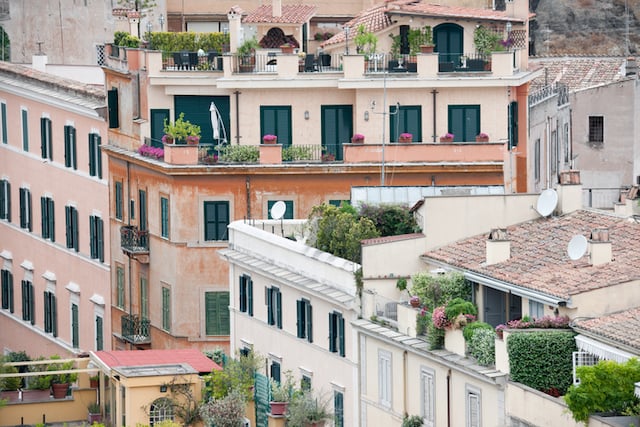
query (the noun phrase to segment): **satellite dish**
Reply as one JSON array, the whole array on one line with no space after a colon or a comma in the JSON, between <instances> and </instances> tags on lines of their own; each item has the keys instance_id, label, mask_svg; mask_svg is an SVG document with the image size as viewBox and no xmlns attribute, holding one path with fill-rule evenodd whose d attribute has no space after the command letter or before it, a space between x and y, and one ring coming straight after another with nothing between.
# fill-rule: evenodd
<instances>
[{"instance_id":1,"label":"satellite dish","mask_svg":"<svg viewBox=\"0 0 640 427\"><path fill-rule=\"evenodd\" d=\"M545 217L549 216L555 209L557 205L558 201L558 196L557 192L553 189L547 189L542 192L538 198L536 208L537 212L541 215Z\"/></svg>"},{"instance_id":2,"label":"satellite dish","mask_svg":"<svg viewBox=\"0 0 640 427\"><path fill-rule=\"evenodd\" d=\"M582 235L575 235L570 241L568 245L567 250L568 255L571 260L577 260L581 258L585 254L587 250L588 244L586 237Z\"/></svg>"},{"instance_id":3,"label":"satellite dish","mask_svg":"<svg viewBox=\"0 0 640 427\"><path fill-rule=\"evenodd\" d=\"M276 201L271 208L270 212L272 219L278 220L282 218L284 215L286 210L286 206L285 202L281 201Z\"/></svg>"}]
</instances>

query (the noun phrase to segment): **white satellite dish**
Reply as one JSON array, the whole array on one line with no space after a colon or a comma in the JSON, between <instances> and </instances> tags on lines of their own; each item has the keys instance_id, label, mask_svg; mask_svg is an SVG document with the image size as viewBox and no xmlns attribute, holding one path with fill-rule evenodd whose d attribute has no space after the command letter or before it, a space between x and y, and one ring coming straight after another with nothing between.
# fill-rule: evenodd
<instances>
[{"instance_id":1,"label":"white satellite dish","mask_svg":"<svg viewBox=\"0 0 640 427\"><path fill-rule=\"evenodd\" d=\"M586 237L582 235L575 235L570 241L567 247L567 251L568 255L571 260L577 260L581 258L586 252L588 247L588 243Z\"/></svg>"},{"instance_id":2,"label":"white satellite dish","mask_svg":"<svg viewBox=\"0 0 640 427\"><path fill-rule=\"evenodd\" d=\"M272 219L278 220L282 218L284 215L286 210L286 206L285 202L281 201L276 201L271 208L270 212Z\"/></svg>"},{"instance_id":3,"label":"white satellite dish","mask_svg":"<svg viewBox=\"0 0 640 427\"><path fill-rule=\"evenodd\" d=\"M547 189L542 192L538 198L536 207L536 211L541 215L545 217L549 216L555 209L557 205L558 201L558 196L557 192L553 189Z\"/></svg>"}]
</instances>

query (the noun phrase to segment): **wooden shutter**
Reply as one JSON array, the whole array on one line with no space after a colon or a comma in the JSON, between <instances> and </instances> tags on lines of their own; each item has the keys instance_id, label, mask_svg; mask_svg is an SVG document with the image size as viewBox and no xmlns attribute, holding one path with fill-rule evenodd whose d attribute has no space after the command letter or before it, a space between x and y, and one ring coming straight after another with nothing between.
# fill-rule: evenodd
<instances>
[{"instance_id":1,"label":"wooden shutter","mask_svg":"<svg viewBox=\"0 0 640 427\"><path fill-rule=\"evenodd\" d=\"M279 382L281 381L281 369L280 363L274 361L274 362L271 363L271 379L272 379Z\"/></svg>"},{"instance_id":2,"label":"wooden shutter","mask_svg":"<svg viewBox=\"0 0 640 427\"><path fill-rule=\"evenodd\" d=\"M247 279L248 289L247 287L248 309L248 314L253 317L253 283L252 279L249 277Z\"/></svg>"},{"instance_id":3,"label":"wooden shutter","mask_svg":"<svg viewBox=\"0 0 640 427\"><path fill-rule=\"evenodd\" d=\"M2 129L2 141L4 144L8 144L7 120L7 107L6 103L1 103L0 106L1 111Z\"/></svg>"},{"instance_id":4,"label":"wooden shutter","mask_svg":"<svg viewBox=\"0 0 640 427\"><path fill-rule=\"evenodd\" d=\"M334 395L334 414L335 418L334 427L344 427L344 394L335 390Z\"/></svg>"},{"instance_id":5,"label":"wooden shutter","mask_svg":"<svg viewBox=\"0 0 640 427\"><path fill-rule=\"evenodd\" d=\"M2 297L2 309L8 309L9 307L9 298L8 279L8 275L9 271L7 270L1 270L1 275Z\"/></svg>"},{"instance_id":6,"label":"wooden shutter","mask_svg":"<svg viewBox=\"0 0 640 427\"><path fill-rule=\"evenodd\" d=\"M64 129L64 136L65 152L64 156L65 160L65 166L67 167L71 167L72 163L72 156L71 137L70 132L71 126L65 124Z\"/></svg>"},{"instance_id":7,"label":"wooden shutter","mask_svg":"<svg viewBox=\"0 0 640 427\"><path fill-rule=\"evenodd\" d=\"M296 301L297 323L297 337L300 338L304 338L304 330L305 326L304 317L305 313L304 306L304 301L300 300Z\"/></svg>"},{"instance_id":8,"label":"wooden shutter","mask_svg":"<svg viewBox=\"0 0 640 427\"><path fill-rule=\"evenodd\" d=\"M51 294L51 331L54 337L58 337L57 322L57 300L55 294Z\"/></svg>"},{"instance_id":9,"label":"wooden shutter","mask_svg":"<svg viewBox=\"0 0 640 427\"><path fill-rule=\"evenodd\" d=\"M265 291L266 291L267 311L267 321L268 325L273 325L274 323L274 318L273 314L274 310L273 303L273 288L266 288Z\"/></svg>"},{"instance_id":10,"label":"wooden shutter","mask_svg":"<svg viewBox=\"0 0 640 427\"><path fill-rule=\"evenodd\" d=\"M9 292L8 290L9 302L9 311L14 314L14 296L13 279L13 275L11 272L7 272L8 286Z\"/></svg>"},{"instance_id":11,"label":"wooden shutter","mask_svg":"<svg viewBox=\"0 0 640 427\"><path fill-rule=\"evenodd\" d=\"M340 314L338 319L338 323L339 333L338 331L339 339L339 351L340 355L344 357L345 355L345 324L344 319Z\"/></svg>"},{"instance_id":12,"label":"wooden shutter","mask_svg":"<svg viewBox=\"0 0 640 427\"><path fill-rule=\"evenodd\" d=\"M242 274L239 278L239 308L240 312L246 312L247 310L247 277L243 275Z\"/></svg>"},{"instance_id":13,"label":"wooden shutter","mask_svg":"<svg viewBox=\"0 0 640 427\"><path fill-rule=\"evenodd\" d=\"M118 101L118 92L117 88L113 88L108 91L108 108L109 128L119 128L119 119L118 114L119 116Z\"/></svg>"},{"instance_id":14,"label":"wooden shutter","mask_svg":"<svg viewBox=\"0 0 640 427\"><path fill-rule=\"evenodd\" d=\"M49 224L47 216L47 202L45 197L41 197L41 229L42 237L45 239L49 237L49 235L48 224Z\"/></svg>"},{"instance_id":15,"label":"wooden shutter","mask_svg":"<svg viewBox=\"0 0 640 427\"><path fill-rule=\"evenodd\" d=\"M89 172L90 176L96 176L95 151L97 150L96 145L96 143L93 137L93 134L89 134L88 138L89 154Z\"/></svg>"},{"instance_id":16,"label":"wooden shutter","mask_svg":"<svg viewBox=\"0 0 640 427\"><path fill-rule=\"evenodd\" d=\"M96 227L96 223L95 221L96 217L92 216L90 216L90 255L93 259L97 258L97 248Z\"/></svg>"},{"instance_id":17,"label":"wooden shutter","mask_svg":"<svg viewBox=\"0 0 640 427\"><path fill-rule=\"evenodd\" d=\"M66 247L70 249L73 245L72 215L71 212L72 208L71 206L65 206L65 219L66 241Z\"/></svg>"},{"instance_id":18,"label":"wooden shutter","mask_svg":"<svg viewBox=\"0 0 640 427\"><path fill-rule=\"evenodd\" d=\"M72 304L71 312L72 316L71 323L72 321L72 345L75 349L79 347L79 322L78 309L78 305Z\"/></svg>"},{"instance_id":19,"label":"wooden shutter","mask_svg":"<svg viewBox=\"0 0 640 427\"><path fill-rule=\"evenodd\" d=\"M277 327L282 330L282 295L279 289L275 289L276 305L276 309Z\"/></svg>"},{"instance_id":20,"label":"wooden shutter","mask_svg":"<svg viewBox=\"0 0 640 427\"><path fill-rule=\"evenodd\" d=\"M104 262L104 236L103 223L102 219L97 217L96 231L97 233L97 254L98 259L102 262Z\"/></svg>"},{"instance_id":21,"label":"wooden shutter","mask_svg":"<svg viewBox=\"0 0 640 427\"><path fill-rule=\"evenodd\" d=\"M307 301L306 308L306 320L307 326L306 324L307 329L306 334L307 332L307 339L309 343L313 342L313 335L312 330L313 332L312 321L312 308L311 304Z\"/></svg>"},{"instance_id":22,"label":"wooden shutter","mask_svg":"<svg viewBox=\"0 0 640 427\"><path fill-rule=\"evenodd\" d=\"M163 329L170 331L170 292L168 288L162 287L162 323Z\"/></svg>"},{"instance_id":23,"label":"wooden shutter","mask_svg":"<svg viewBox=\"0 0 640 427\"><path fill-rule=\"evenodd\" d=\"M101 351L99 350L103 350L103 318L97 315L96 320L96 350Z\"/></svg>"},{"instance_id":24,"label":"wooden shutter","mask_svg":"<svg viewBox=\"0 0 640 427\"><path fill-rule=\"evenodd\" d=\"M142 190L139 190L139 230L143 231L147 230L147 202L146 191Z\"/></svg>"},{"instance_id":25,"label":"wooden shutter","mask_svg":"<svg viewBox=\"0 0 640 427\"><path fill-rule=\"evenodd\" d=\"M96 149L95 154L96 157L97 175L100 178L102 178L102 166L101 145L101 136L96 134L94 134L95 144Z\"/></svg>"},{"instance_id":26,"label":"wooden shutter","mask_svg":"<svg viewBox=\"0 0 640 427\"><path fill-rule=\"evenodd\" d=\"M336 325L336 314L334 313L329 313L329 351L332 352L336 352L336 334L337 330Z\"/></svg>"},{"instance_id":27,"label":"wooden shutter","mask_svg":"<svg viewBox=\"0 0 640 427\"><path fill-rule=\"evenodd\" d=\"M54 200L50 198L47 198L48 223L49 235L50 240L53 242L55 241L55 219Z\"/></svg>"},{"instance_id":28,"label":"wooden shutter","mask_svg":"<svg viewBox=\"0 0 640 427\"><path fill-rule=\"evenodd\" d=\"M509 140L509 147L512 148L517 147L518 143L518 105L517 101L512 101L509 105L508 111L509 127L509 134L508 132Z\"/></svg>"},{"instance_id":29,"label":"wooden shutter","mask_svg":"<svg viewBox=\"0 0 640 427\"><path fill-rule=\"evenodd\" d=\"M41 155L42 159L47 158L47 119L43 117L40 119L41 135Z\"/></svg>"}]
</instances>

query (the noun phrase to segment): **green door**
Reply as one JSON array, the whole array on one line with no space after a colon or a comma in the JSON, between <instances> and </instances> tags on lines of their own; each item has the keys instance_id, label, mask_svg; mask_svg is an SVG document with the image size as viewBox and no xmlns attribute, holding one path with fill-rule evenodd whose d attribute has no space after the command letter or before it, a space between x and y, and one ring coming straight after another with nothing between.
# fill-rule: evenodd
<instances>
[{"instance_id":1,"label":"green door","mask_svg":"<svg viewBox=\"0 0 640 427\"><path fill-rule=\"evenodd\" d=\"M212 144L216 145L230 141L230 100L228 96L189 96L175 96L174 100L175 110L175 114L174 121L183 111L185 120L189 120L193 124L200 126L201 130L200 144ZM214 134L211 106L212 101L219 113L217 122L218 128L217 139L214 140Z\"/></svg>"},{"instance_id":2,"label":"green door","mask_svg":"<svg viewBox=\"0 0 640 427\"><path fill-rule=\"evenodd\" d=\"M351 105L326 105L321 107L321 133L323 154L331 154L335 156L335 160L343 160L343 152L342 145L350 141L353 131L353 109Z\"/></svg>"},{"instance_id":3,"label":"green door","mask_svg":"<svg viewBox=\"0 0 640 427\"><path fill-rule=\"evenodd\" d=\"M439 53L439 63L450 65L454 67L460 66L460 57L464 54L463 43L463 28L457 24L445 23L435 27L433 33L435 46L434 51ZM440 71L453 71L453 69L449 70L443 70Z\"/></svg>"},{"instance_id":4,"label":"green door","mask_svg":"<svg viewBox=\"0 0 640 427\"><path fill-rule=\"evenodd\" d=\"M398 108L394 105L389 107L390 127L390 142L397 142L398 138L401 133L411 133L413 136L413 142L418 142L422 141L421 128L421 105L411 106L401 106Z\"/></svg>"},{"instance_id":5,"label":"green door","mask_svg":"<svg viewBox=\"0 0 640 427\"><path fill-rule=\"evenodd\" d=\"M155 147L163 147L161 139L164 134L164 126L165 120L170 122L170 111L167 109L150 109L151 129L151 145Z\"/></svg>"},{"instance_id":6,"label":"green door","mask_svg":"<svg viewBox=\"0 0 640 427\"><path fill-rule=\"evenodd\" d=\"M454 134L454 142L466 142L475 141L475 137L480 131L480 105L450 105L448 108L448 132Z\"/></svg>"}]
</instances>

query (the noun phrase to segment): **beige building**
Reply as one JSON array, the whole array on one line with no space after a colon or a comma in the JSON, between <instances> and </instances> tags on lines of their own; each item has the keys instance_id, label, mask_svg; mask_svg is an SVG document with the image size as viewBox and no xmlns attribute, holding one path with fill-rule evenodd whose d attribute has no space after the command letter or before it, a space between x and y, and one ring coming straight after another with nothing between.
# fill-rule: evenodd
<instances>
[{"instance_id":1,"label":"beige building","mask_svg":"<svg viewBox=\"0 0 640 427\"><path fill-rule=\"evenodd\" d=\"M100 149L107 134L106 101L103 91L82 83L58 77L16 64L2 63L0 67L0 94L2 137L0 163L1 177L0 264L2 275L2 304L0 312L0 346L3 351L25 351L34 357L53 354L68 355L111 348L110 293L110 242L108 230L108 212L107 159Z\"/></svg>"}]
</instances>

